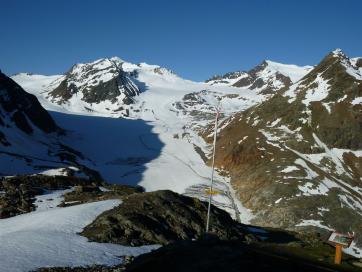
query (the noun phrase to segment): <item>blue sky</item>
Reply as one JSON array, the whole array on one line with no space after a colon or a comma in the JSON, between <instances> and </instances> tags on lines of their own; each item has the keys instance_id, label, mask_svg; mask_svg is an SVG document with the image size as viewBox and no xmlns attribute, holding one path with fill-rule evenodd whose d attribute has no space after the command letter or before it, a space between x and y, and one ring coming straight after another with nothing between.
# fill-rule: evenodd
<instances>
[{"instance_id":1,"label":"blue sky","mask_svg":"<svg viewBox=\"0 0 362 272\"><path fill-rule=\"evenodd\" d=\"M152 0L102 0L39 0L33 1L21 0L0 0L0 67L5 73L30 72L44 74L65 73L74 63L91 61L98 58L116 56L131 62L144 62L161 65L188 79L203 80L213 75L236 70L248 70L265 59L301 65L314 64L330 51L338 47L350 56L362 56L362 0L337 1L331 0L283 0L252 0L248 1L214 0Z\"/></svg>"}]
</instances>

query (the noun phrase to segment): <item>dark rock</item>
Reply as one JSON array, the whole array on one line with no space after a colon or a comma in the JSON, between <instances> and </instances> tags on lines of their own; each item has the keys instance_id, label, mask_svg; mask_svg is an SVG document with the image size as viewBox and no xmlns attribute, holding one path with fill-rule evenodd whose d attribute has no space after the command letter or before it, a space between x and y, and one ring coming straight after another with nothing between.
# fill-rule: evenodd
<instances>
[{"instance_id":1,"label":"dark rock","mask_svg":"<svg viewBox=\"0 0 362 272\"><path fill-rule=\"evenodd\" d=\"M174 241L189 239L196 239L203 235L205 231L207 207L207 203L169 191L157 191L148 193L136 194L131 195L123 199L123 203L118 207L104 213L95 219L96 220L85 228L82 234L93 241L102 242L108 242L136 246L148 244L167 244ZM238 223L232 220L230 216L224 211L213 206L211 217L211 232L223 239L240 239L241 236Z\"/></svg>"},{"instance_id":2,"label":"dark rock","mask_svg":"<svg viewBox=\"0 0 362 272\"><path fill-rule=\"evenodd\" d=\"M299 251L291 248L278 248L264 247L260 244L256 244L248 245L239 241L230 241L214 239L201 239L197 241L182 241L172 244L167 245L149 253L136 257L133 262L126 266L126 272L151 271L170 271L179 272L184 271L191 272L195 271L200 272L214 272L226 271L230 272L249 271L272 272L302 272L307 271L311 272L334 271L359 271L350 264L346 263L337 267L332 264L333 259L326 261L320 261L317 256L311 257L303 250Z\"/></svg>"},{"instance_id":3,"label":"dark rock","mask_svg":"<svg viewBox=\"0 0 362 272\"><path fill-rule=\"evenodd\" d=\"M31 176L21 176L4 179L0 181L0 191L4 191L0 196L0 218L6 218L33 211L35 208L34 203L36 195L41 195L44 190L52 190L63 189L78 185L89 186L92 182L87 179L83 179L74 177L60 176L52 176L35 175ZM94 180L95 184L100 183Z\"/></svg>"},{"instance_id":4,"label":"dark rock","mask_svg":"<svg viewBox=\"0 0 362 272\"><path fill-rule=\"evenodd\" d=\"M99 201L110 199L122 199L126 196L131 194L143 192L143 187L136 187L125 185L114 184L112 185L104 184L104 189L102 190L95 184L92 185L84 185L76 186L74 191L66 193L64 196L64 201L58 206L68 206L77 205L90 202Z\"/></svg>"},{"instance_id":5,"label":"dark rock","mask_svg":"<svg viewBox=\"0 0 362 272\"><path fill-rule=\"evenodd\" d=\"M360 68L362 67L362 58L359 58L356 63L356 65L359 69Z\"/></svg>"}]
</instances>

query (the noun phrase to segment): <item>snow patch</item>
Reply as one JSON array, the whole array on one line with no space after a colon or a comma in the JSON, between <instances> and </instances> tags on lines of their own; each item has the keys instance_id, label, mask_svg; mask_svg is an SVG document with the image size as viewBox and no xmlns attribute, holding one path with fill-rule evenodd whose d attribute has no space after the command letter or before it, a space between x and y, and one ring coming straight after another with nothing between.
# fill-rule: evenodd
<instances>
[{"instance_id":1,"label":"snow patch","mask_svg":"<svg viewBox=\"0 0 362 272\"><path fill-rule=\"evenodd\" d=\"M120 204L120 200L109 200L93 203L85 204L64 208L26 214L7 219L0 220L0 256L1 270L19 272L31 271L41 267L66 267L85 266L94 264L111 265L119 264L123 260L118 256L129 255L136 256L150 251L157 248L158 246L129 247L120 245L90 242L84 237L78 235L86 225L90 224L99 214Z\"/></svg>"}]
</instances>

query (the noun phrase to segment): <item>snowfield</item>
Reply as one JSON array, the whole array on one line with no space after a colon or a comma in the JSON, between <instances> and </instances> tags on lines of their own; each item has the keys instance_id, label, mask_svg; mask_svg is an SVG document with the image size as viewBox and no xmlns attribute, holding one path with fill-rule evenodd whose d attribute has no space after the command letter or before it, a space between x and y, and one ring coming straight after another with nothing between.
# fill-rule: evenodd
<instances>
[{"instance_id":1,"label":"snowfield","mask_svg":"<svg viewBox=\"0 0 362 272\"><path fill-rule=\"evenodd\" d=\"M7 219L0 220L0 271L27 272L42 267L86 266L93 264L114 265L122 262L122 256L127 255L136 256L150 251L159 247L157 246L129 247L118 245L89 242L86 238L78 235L86 225L90 224L98 215L107 210L121 204L120 200L108 200L106 201L97 202L64 208L51 208L22 215Z\"/></svg>"}]
</instances>

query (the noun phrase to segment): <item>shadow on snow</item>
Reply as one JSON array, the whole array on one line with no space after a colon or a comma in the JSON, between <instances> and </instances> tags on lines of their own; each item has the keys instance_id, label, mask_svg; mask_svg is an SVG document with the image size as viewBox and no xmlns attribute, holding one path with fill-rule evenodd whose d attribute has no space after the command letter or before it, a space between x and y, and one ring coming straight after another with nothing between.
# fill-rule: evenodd
<instances>
[{"instance_id":1,"label":"shadow on snow","mask_svg":"<svg viewBox=\"0 0 362 272\"><path fill-rule=\"evenodd\" d=\"M50 113L58 125L67 130L66 136L61 139L65 144L82 153L89 161L87 166L99 172L107 182L133 185L137 185L143 178L143 174L147 168L146 164L160 156L164 144L160 140L157 134L152 132L152 125L142 120L134 120L128 119L78 115L55 112Z\"/></svg>"}]
</instances>

